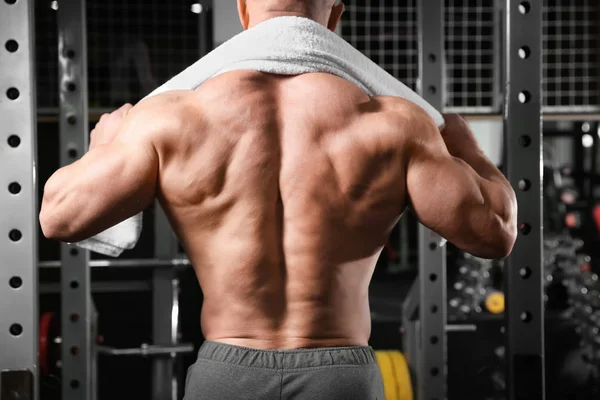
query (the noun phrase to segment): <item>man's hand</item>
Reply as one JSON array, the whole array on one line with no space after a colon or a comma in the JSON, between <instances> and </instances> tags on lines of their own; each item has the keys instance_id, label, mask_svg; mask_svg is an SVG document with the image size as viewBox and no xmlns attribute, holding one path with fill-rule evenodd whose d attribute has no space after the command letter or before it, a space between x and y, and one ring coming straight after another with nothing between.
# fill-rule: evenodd
<instances>
[{"instance_id":1,"label":"man's hand","mask_svg":"<svg viewBox=\"0 0 600 400\"><path fill-rule=\"evenodd\" d=\"M103 114L93 130L90 132L90 143L89 150L101 145L104 145L112 142L117 135L125 119L133 106L130 104L126 104L110 114Z\"/></svg>"}]
</instances>

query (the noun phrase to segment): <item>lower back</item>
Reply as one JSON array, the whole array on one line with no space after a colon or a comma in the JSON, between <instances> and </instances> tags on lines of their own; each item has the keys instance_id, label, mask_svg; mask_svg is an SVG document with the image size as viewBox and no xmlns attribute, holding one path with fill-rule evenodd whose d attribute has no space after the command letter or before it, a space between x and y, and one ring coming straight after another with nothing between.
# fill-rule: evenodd
<instances>
[{"instance_id":1,"label":"lower back","mask_svg":"<svg viewBox=\"0 0 600 400\"><path fill-rule=\"evenodd\" d=\"M163 188L164 204L195 267L204 295L202 326L206 339L255 348L288 348L366 345L370 334L368 287L377 259L391 229L403 210L404 196L399 151L383 144L384 126L378 126L377 108L371 99L351 84L333 76L322 74L283 77L251 72L232 72L209 81L198 90L206 126L203 140L182 138L180 146L191 149L169 172L175 182L187 182L183 185Z\"/></svg>"}]
</instances>

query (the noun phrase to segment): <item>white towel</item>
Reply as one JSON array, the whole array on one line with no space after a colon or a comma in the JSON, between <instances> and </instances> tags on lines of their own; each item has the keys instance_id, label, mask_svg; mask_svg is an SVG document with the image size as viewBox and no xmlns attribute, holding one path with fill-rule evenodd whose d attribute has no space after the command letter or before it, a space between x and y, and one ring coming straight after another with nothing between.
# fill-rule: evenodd
<instances>
[{"instance_id":1,"label":"white towel","mask_svg":"<svg viewBox=\"0 0 600 400\"><path fill-rule=\"evenodd\" d=\"M148 97L172 90L193 90L209 79L226 72L237 70L252 70L280 75L296 75L308 73L330 73L353 83L371 96L382 95L403 97L415 103L424 109L440 127L445 123L441 114L414 92L361 53L336 34L316 22L306 18L296 17L278 17L266 21L234 37L204 57L151 93ZM133 248L139 239L143 217L140 214L90 239L77 244L81 247L110 256L119 256L124 250Z\"/></svg>"}]
</instances>

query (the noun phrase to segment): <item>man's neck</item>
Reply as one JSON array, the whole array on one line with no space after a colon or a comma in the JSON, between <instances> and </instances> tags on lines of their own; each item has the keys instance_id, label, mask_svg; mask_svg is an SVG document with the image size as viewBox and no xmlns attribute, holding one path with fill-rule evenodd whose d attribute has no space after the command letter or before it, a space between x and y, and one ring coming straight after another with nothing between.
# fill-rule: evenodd
<instances>
[{"instance_id":1,"label":"man's neck","mask_svg":"<svg viewBox=\"0 0 600 400\"><path fill-rule=\"evenodd\" d=\"M316 21L322 25L327 26L326 24L321 21L315 19L307 13L293 12L277 12L273 11L271 12L265 12L256 16L251 16L248 27L249 29L257 25L270 19L280 17L287 16L291 16L307 18Z\"/></svg>"}]
</instances>

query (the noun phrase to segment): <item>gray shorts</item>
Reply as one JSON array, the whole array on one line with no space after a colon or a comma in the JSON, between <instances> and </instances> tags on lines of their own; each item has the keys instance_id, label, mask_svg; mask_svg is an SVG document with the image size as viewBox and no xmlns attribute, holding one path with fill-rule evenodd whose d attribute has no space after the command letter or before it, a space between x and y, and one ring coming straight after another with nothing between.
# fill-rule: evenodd
<instances>
[{"instance_id":1,"label":"gray shorts","mask_svg":"<svg viewBox=\"0 0 600 400\"><path fill-rule=\"evenodd\" d=\"M277 399L294 400L298 399L349 400L384 400L384 390L382 378L376 361L374 351L369 347L349 347L291 350L259 350L206 341L200 349L197 362L190 367L187 375L185 400L234 400L238 399L265 400Z\"/></svg>"}]
</instances>

